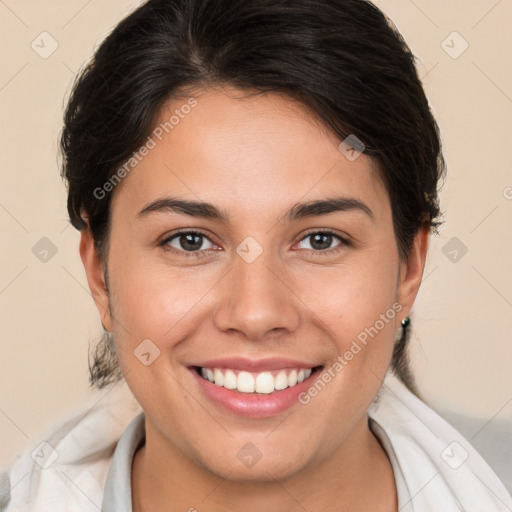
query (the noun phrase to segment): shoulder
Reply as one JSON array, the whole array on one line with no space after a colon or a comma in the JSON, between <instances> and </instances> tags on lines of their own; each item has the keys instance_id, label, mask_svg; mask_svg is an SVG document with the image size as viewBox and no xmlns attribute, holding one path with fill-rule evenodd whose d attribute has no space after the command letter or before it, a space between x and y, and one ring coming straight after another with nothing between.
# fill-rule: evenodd
<instances>
[{"instance_id":1,"label":"shoulder","mask_svg":"<svg viewBox=\"0 0 512 512\"><path fill-rule=\"evenodd\" d=\"M386 450L393 450L393 455L403 475L410 494L414 511L420 512L434 510L476 512L487 512L491 510L496 512L512 510L512 499L501 481L468 440L425 403L409 391L397 377L390 372L386 377L376 399L369 409L368 414L374 425L379 437L383 437Z\"/></svg>"},{"instance_id":2,"label":"shoulder","mask_svg":"<svg viewBox=\"0 0 512 512\"><path fill-rule=\"evenodd\" d=\"M33 510L40 512L62 512L71 510L94 511L101 509L104 487L114 450L127 424L142 410L124 383L99 392L39 436L4 470L0 472L0 512L26 512Z\"/></svg>"}]
</instances>

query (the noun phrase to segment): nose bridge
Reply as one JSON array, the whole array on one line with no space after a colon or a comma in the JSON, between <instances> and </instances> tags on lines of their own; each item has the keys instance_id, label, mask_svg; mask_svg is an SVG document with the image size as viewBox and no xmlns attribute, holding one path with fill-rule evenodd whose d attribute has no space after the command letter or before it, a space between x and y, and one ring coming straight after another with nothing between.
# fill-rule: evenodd
<instances>
[{"instance_id":1,"label":"nose bridge","mask_svg":"<svg viewBox=\"0 0 512 512\"><path fill-rule=\"evenodd\" d=\"M237 247L237 253L234 258L233 266L228 275L229 279L220 306L216 309L215 320L218 328L222 330L234 329L243 332L248 339L255 340L261 339L270 331L277 329L285 329L291 331L297 330L300 319L297 301L291 291L286 285L286 277L278 275L281 267L270 249L265 250L254 240L249 237Z\"/></svg>"}]
</instances>

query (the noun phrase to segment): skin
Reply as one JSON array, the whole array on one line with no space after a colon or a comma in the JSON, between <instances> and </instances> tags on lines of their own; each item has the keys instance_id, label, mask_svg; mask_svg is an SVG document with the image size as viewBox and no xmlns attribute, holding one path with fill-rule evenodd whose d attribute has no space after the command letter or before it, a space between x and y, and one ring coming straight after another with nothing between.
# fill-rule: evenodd
<instances>
[{"instance_id":1,"label":"skin","mask_svg":"<svg viewBox=\"0 0 512 512\"><path fill-rule=\"evenodd\" d=\"M396 331L412 306L421 281L428 241L427 225L416 234L407 262L400 260L394 232L390 202L374 160L364 154L352 162L337 149L340 141L298 103L278 93L251 95L220 87L193 91L198 103L115 189L112 200L110 245L107 260L109 278L107 294L103 261L97 253L89 230L82 231L80 250L92 294L106 328L113 331L121 368L130 388L146 414L146 445L136 453L132 470L133 510L284 511L397 511L397 501L393 474L387 455L368 427L366 412L377 393L390 363ZM241 355L253 358L289 357L328 367L347 350L360 332L373 324L396 302L402 306L395 318L307 405L296 404L283 414L263 419L242 418L215 406L201 391L187 367L194 361ZM228 223L166 211L136 216L149 202L168 196L209 202L230 214ZM355 208L288 222L279 220L293 204L335 196L354 197L370 208L374 218ZM179 253L168 252L159 243L179 229L202 229L208 238L202 238L202 257L189 256L178 236L167 243ZM147 337L159 348L160 356L146 368L134 355L135 348ZM264 249L250 265L237 254L236 248L249 235ZM240 463L236 453L248 442L255 444L263 456L251 469ZM334 230L349 241L348 246L335 237L318 250L309 230L322 233L322 229ZM160 114L164 121L187 100L171 99Z\"/></svg>"}]
</instances>

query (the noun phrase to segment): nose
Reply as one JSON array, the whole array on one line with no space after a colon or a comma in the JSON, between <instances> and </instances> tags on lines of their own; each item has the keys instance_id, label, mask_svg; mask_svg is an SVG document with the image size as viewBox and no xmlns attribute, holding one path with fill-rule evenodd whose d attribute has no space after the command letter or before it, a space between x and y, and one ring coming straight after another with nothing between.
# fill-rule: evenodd
<instances>
[{"instance_id":1,"label":"nose","mask_svg":"<svg viewBox=\"0 0 512 512\"><path fill-rule=\"evenodd\" d=\"M255 261L249 262L240 257L236 256L232 268L225 278L219 302L214 314L214 322L217 328L225 332L237 332L242 334L250 341L261 341L271 336L293 332L297 330L301 321L301 301L293 291L293 283L289 275L277 261L272 259L271 251L264 251Z\"/></svg>"}]
</instances>

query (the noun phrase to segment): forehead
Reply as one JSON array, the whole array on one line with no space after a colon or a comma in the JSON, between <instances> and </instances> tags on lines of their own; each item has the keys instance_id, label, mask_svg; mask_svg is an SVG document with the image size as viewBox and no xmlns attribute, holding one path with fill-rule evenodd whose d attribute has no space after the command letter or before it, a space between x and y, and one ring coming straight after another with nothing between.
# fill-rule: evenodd
<instances>
[{"instance_id":1,"label":"forehead","mask_svg":"<svg viewBox=\"0 0 512 512\"><path fill-rule=\"evenodd\" d=\"M341 195L372 202L373 209L386 211L388 199L375 161L363 153L356 160L349 160L338 147L340 140L332 133L301 104L282 94L249 94L232 89L219 88L193 91L190 95L171 99L163 106L150 138L151 148L115 190L112 207L135 208L160 197L175 196L206 200L226 210L237 210L240 215L249 215L300 200L307 201L334 195Z\"/></svg>"}]
</instances>

